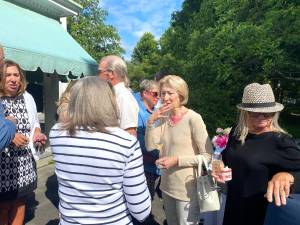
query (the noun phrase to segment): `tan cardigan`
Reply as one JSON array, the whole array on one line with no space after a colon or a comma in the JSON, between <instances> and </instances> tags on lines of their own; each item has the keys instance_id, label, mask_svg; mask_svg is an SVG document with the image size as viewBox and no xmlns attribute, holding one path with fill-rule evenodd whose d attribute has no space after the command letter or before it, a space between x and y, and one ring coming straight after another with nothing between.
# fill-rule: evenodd
<instances>
[{"instance_id":1,"label":"tan cardigan","mask_svg":"<svg viewBox=\"0 0 300 225\"><path fill-rule=\"evenodd\" d=\"M160 136L162 145L160 152L160 157L165 156L178 156L178 166L167 169L162 169L161 190L166 194L176 199L184 201L189 201L191 198L196 196L196 184L195 180L196 176L196 171L198 163L196 155L199 154L204 154L207 159L210 160L212 152L212 145L207 132L206 127L200 115L192 110L189 110L184 116L175 126L171 126L166 120L162 120L159 126L155 127L147 127L146 131L145 140L146 148L150 151L157 148L157 140Z\"/></svg>"}]
</instances>

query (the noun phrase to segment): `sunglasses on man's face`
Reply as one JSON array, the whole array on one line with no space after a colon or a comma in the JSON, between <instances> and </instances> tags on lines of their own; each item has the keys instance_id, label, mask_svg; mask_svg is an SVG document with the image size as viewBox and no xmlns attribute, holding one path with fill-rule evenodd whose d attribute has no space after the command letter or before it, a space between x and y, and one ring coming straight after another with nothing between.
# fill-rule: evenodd
<instances>
[{"instance_id":1,"label":"sunglasses on man's face","mask_svg":"<svg viewBox=\"0 0 300 225\"><path fill-rule=\"evenodd\" d=\"M262 115L264 118L270 118L274 116L276 114L274 113L267 113L253 112L248 112L249 116L249 117L254 118L256 118Z\"/></svg>"},{"instance_id":2,"label":"sunglasses on man's face","mask_svg":"<svg viewBox=\"0 0 300 225\"><path fill-rule=\"evenodd\" d=\"M154 98L158 98L159 97L159 93L154 91L146 91Z\"/></svg>"},{"instance_id":3,"label":"sunglasses on man's face","mask_svg":"<svg viewBox=\"0 0 300 225\"><path fill-rule=\"evenodd\" d=\"M101 74L107 72L112 72L112 70L106 70L98 69L98 74Z\"/></svg>"}]
</instances>

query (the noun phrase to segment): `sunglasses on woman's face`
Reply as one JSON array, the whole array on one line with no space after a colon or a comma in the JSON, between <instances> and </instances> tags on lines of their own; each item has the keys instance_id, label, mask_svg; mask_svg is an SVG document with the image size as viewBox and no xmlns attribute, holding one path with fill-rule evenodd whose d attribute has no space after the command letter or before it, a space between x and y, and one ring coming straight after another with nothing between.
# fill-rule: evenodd
<instances>
[{"instance_id":1,"label":"sunglasses on woman's face","mask_svg":"<svg viewBox=\"0 0 300 225\"><path fill-rule=\"evenodd\" d=\"M264 118L270 118L274 116L276 114L274 113L267 113L253 112L248 112L249 117L254 118L256 118L262 115Z\"/></svg>"}]
</instances>

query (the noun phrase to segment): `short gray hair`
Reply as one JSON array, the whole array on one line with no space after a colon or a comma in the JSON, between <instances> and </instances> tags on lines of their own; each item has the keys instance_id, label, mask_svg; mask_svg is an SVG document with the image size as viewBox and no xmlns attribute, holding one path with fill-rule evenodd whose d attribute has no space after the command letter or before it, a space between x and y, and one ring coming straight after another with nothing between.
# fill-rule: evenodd
<instances>
[{"instance_id":1,"label":"short gray hair","mask_svg":"<svg viewBox=\"0 0 300 225\"><path fill-rule=\"evenodd\" d=\"M159 87L157 82L153 80L151 80L145 79L141 81L139 85L140 91L141 92L143 92L145 90L150 91L152 89L156 88L158 89Z\"/></svg>"},{"instance_id":2,"label":"short gray hair","mask_svg":"<svg viewBox=\"0 0 300 225\"><path fill-rule=\"evenodd\" d=\"M124 82L127 87L129 86L129 82L128 75L127 66L125 62L121 57L114 55L110 55L103 57L100 62L106 62L107 64L107 68L104 69L109 70L110 70L114 72L120 79L120 80L124 81Z\"/></svg>"},{"instance_id":3,"label":"short gray hair","mask_svg":"<svg viewBox=\"0 0 300 225\"><path fill-rule=\"evenodd\" d=\"M87 131L94 132L108 132L105 127L118 127L119 125L118 111L114 92L112 86L109 82L102 80L97 77L86 77L77 81L75 85L72 88L70 94L70 100L68 108L68 118L66 122L63 122L61 126L65 129L69 131L70 135L74 135L76 133L76 129L79 127Z\"/></svg>"}]
</instances>

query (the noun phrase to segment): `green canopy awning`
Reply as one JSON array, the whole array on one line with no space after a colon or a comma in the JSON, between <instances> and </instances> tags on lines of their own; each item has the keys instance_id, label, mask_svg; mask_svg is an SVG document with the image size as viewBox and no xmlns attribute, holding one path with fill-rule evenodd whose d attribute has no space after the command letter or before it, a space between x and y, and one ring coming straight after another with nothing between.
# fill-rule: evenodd
<instances>
[{"instance_id":1,"label":"green canopy awning","mask_svg":"<svg viewBox=\"0 0 300 225\"><path fill-rule=\"evenodd\" d=\"M0 0L0 44L3 45L5 53L5 57L15 61L21 65L22 69L30 71L35 71L39 68L46 73L55 73L62 75L69 75L70 73L74 76L78 77L84 75L95 75L97 68L97 63L67 32L60 24L59 22L55 20L5 1Z\"/></svg>"}]
</instances>

